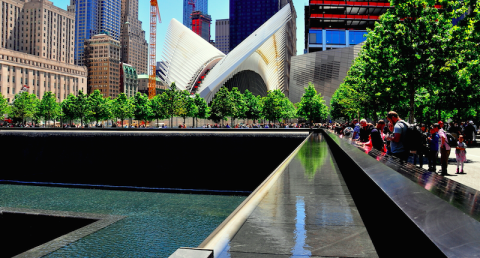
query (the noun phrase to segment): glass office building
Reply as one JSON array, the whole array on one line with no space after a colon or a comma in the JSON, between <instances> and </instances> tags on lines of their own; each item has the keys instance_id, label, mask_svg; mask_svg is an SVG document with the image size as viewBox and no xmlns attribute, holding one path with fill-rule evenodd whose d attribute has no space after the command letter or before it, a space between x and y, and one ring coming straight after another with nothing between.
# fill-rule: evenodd
<instances>
[{"instance_id":1,"label":"glass office building","mask_svg":"<svg viewBox=\"0 0 480 258\"><path fill-rule=\"evenodd\" d=\"M183 0L183 24L187 27L191 29L192 27L192 22L191 15L193 11L200 11L205 15L209 14L208 13L208 0ZM193 3L195 3L195 10L193 10Z\"/></svg>"},{"instance_id":2,"label":"glass office building","mask_svg":"<svg viewBox=\"0 0 480 258\"><path fill-rule=\"evenodd\" d=\"M310 0L309 5L305 7L305 53L308 53L352 46L365 41L367 32L367 28L373 29L375 22L379 19L380 15L386 12L391 7L389 2L384 0L364 1L352 1L336 0L332 1L316 0Z\"/></svg>"},{"instance_id":3,"label":"glass office building","mask_svg":"<svg viewBox=\"0 0 480 258\"><path fill-rule=\"evenodd\" d=\"M68 11L75 13L76 22L75 35L75 50L74 57L76 65L85 65L83 60L84 56L84 41L90 39L95 35L101 32L107 32L113 39L118 40L120 35L121 9L121 0L71 0Z\"/></svg>"},{"instance_id":4,"label":"glass office building","mask_svg":"<svg viewBox=\"0 0 480 258\"><path fill-rule=\"evenodd\" d=\"M230 16L230 50L232 50L245 39L274 15L278 12L281 7L279 0L230 0L229 12Z\"/></svg>"}]
</instances>

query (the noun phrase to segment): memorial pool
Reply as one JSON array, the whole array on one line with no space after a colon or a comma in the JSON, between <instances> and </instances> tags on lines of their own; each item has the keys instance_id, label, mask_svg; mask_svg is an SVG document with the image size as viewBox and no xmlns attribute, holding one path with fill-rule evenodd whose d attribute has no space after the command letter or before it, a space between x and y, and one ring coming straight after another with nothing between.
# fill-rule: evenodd
<instances>
[{"instance_id":1,"label":"memorial pool","mask_svg":"<svg viewBox=\"0 0 480 258\"><path fill-rule=\"evenodd\" d=\"M181 246L198 246L239 204L247 197L241 196L204 195L102 190L54 187L14 185L0 185L0 207L47 210L118 215L126 217L105 228L93 233L44 257L167 257Z\"/></svg>"}]
</instances>

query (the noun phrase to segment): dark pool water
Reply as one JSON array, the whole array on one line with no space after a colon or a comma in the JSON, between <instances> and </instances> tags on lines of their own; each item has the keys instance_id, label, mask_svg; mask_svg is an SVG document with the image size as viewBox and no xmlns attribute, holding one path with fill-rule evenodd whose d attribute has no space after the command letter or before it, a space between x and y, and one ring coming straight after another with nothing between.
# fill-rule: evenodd
<instances>
[{"instance_id":1,"label":"dark pool water","mask_svg":"<svg viewBox=\"0 0 480 258\"><path fill-rule=\"evenodd\" d=\"M180 247L197 247L246 197L242 196L203 195L122 191L51 187L13 185L0 185L0 207L52 210L119 215L127 217L105 228L85 237L50 254L45 257L167 257Z\"/></svg>"}]
</instances>

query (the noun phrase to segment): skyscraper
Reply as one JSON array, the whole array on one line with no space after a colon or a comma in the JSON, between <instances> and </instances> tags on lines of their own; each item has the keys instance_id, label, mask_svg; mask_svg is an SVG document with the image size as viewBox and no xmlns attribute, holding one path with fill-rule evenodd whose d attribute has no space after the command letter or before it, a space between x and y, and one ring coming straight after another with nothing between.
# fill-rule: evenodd
<instances>
[{"instance_id":1,"label":"skyscraper","mask_svg":"<svg viewBox=\"0 0 480 258\"><path fill-rule=\"evenodd\" d=\"M288 0L230 0L230 50L232 50L246 38L250 35L289 2Z\"/></svg>"},{"instance_id":2,"label":"skyscraper","mask_svg":"<svg viewBox=\"0 0 480 258\"><path fill-rule=\"evenodd\" d=\"M95 90L100 90L104 97L109 97L116 98L120 92L120 42L107 34L98 34L89 39L85 40L84 50L85 56L84 62L88 69L88 79L87 83L88 93L91 93Z\"/></svg>"},{"instance_id":3,"label":"skyscraper","mask_svg":"<svg viewBox=\"0 0 480 258\"><path fill-rule=\"evenodd\" d=\"M209 15L204 14L200 11L195 11L193 12L192 13L192 31L196 33L196 34L200 36L207 41L210 42L210 34L211 16Z\"/></svg>"},{"instance_id":4,"label":"skyscraper","mask_svg":"<svg viewBox=\"0 0 480 258\"><path fill-rule=\"evenodd\" d=\"M364 36L367 32L367 28L373 29L375 22L384 13L391 7L389 2L385 0L373 1L335 1L309 0L309 6L305 6L305 48L306 52L313 52L339 48L347 47L361 43L366 39Z\"/></svg>"},{"instance_id":5,"label":"skyscraper","mask_svg":"<svg viewBox=\"0 0 480 258\"><path fill-rule=\"evenodd\" d=\"M133 66L138 74L148 74L148 44L145 38L145 32L142 28L142 22L138 20L138 0L122 0L121 31L120 39L121 45L121 62L129 64Z\"/></svg>"},{"instance_id":6,"label":"skyscraper","mask_svg":"<svg viewBox=\"0 0 480 258\"><path fill-rule=\"evenodd\" d=\"M192 22L191 15L193 11L201 11L204 15L208 15L208 0L183 0L183 24L187 27L191 29L192 29ZM193 3L195 6L195 10L193 8Z\"/></svg>"},{"instance_id":7,"label":"skyscraper","mask_svg":"<svg viewBox=\"0 0 480 258\"><path fill-rule=\"evenodd\" d=\"M229 54L230 40L230 32L229 28L230 24L229 23L229 19L218 19L220 20L216 20L215 31L215 46L221 51L225 54Z\"/></svg>"},{"instance_id":8,"label":"skyscraper","mask_svg":"<svg viewBox=\"0 0 480 258\"><path fill-rule=\"evenodd\" d=\"M75 64L80 65L84 65L84 44L85 40L91 39L92 36L102 32L107 34L116 40L120 39L121 7L121 0L71 0L71 1L67 11L75 13L76 26L75 29L75 55L74 53Z\"/></svg>"}]
</instances>

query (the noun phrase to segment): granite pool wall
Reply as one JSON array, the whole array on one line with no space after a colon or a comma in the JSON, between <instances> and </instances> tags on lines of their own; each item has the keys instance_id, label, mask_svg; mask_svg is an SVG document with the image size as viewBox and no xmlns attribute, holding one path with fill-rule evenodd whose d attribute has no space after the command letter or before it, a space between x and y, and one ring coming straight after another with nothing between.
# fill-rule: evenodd
<instances>
[{"instance_id":1,"label":"granite pool wall","mask_svg":"<svg viewBox=\"0 0 480 258\"><path fill-rule=\"evenodd\" d=\"M251 192L308 136L307 132L296 132L284 133L272 131L267 132L251 131L164 131L142 130L133 131L43 130L1 130L0 135L1 146L0 152L5 168L0 177L0 182L26 184L33 183L39 185L43 184L95 188L101 188L106 186L130 189L161 191L186 192L184 191L236 194L246 195Z\"/></svg>"}]
</instances>

